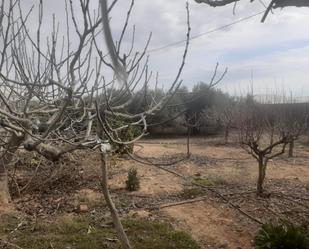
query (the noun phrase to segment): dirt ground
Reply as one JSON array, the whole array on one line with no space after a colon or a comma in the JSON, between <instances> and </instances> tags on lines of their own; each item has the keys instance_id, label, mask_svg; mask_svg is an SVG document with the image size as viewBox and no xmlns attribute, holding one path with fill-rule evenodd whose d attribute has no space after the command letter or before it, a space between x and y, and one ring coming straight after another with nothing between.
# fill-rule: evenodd
<instances>
[{"instance_id":1,"label":"dirt ground","mask_svg":"<svg viewBox=\"0 0 309 249\"><path fill-rule=\"evenodd\" d=\"M231 210L227 210L225 206L208 201L202 202L168 208L163 211L178 221L178 226L187 228L195 239L201 242L205 248L251 248L251 236L247 229L242 228L242 227L236 213Z\"/></svg>"},{"instance_id":2,"label":"dirt ground","mask_svg":"<svg viewBox=\"0 0 309 249\"><path fill-rule=\"evenodd\" d=\"M257 165L254 159L234 143L222 144L222 138L193 138L191 144L191 159L186 158L186 138L164 139L145 139L136 144L134 148L136 157L141 163L127 157L112 162L110 169L110 185L115 202L122 216L136 216L144 219L168 221L176 228L189 232L200 244L202 248L217 249L223 248L236 249L250 249L254 235L262 222L279 219L290 219L297 222L309 221L309 147L301 144L296 144L295 157L291 159L284 155L269 162L265 187L270 194L269 198L259 198L254 194L257 176ZM70 170L59 178L53 176L53 181L45 188L33 186L20 197L15 192L13 206L15 211L37 216L57 215L74 212L87 200L89 212L104 212L104 210L98 211L98 206L101 202L99 165L100 157L94 152L82 152L72 154L68 160L74 160L74 171ZM140 177L140 190L128 193L125 189L125 183L128 169L135 166ZM17 184L25 184L24 175L22 170L17 176ZM202 197L202 200L190 203L181 203L190 199ZM0 212L8 212L3 207ZM159 165L147 165L153 162ZM59 166L64 172L65 166Z\"/></svg>"},{"instance_id":3,"label":"dirt ground","mask_svg":"<svg viewBox=\"0 0 309 249\"><path fill-rule=\"evenodd\" d=\"M189 178L199 177L209 179L216 190L221 193L229 196L229 200L257 219L263 222L280 218L287 218L302 221L304 217L308 220L309 194L309 152L307 147L298 144L295 150L295 158L289 159L285 155L270 162L267 173L266 188L269 192L275 192L269 199L258 199L254 193L257 176L257 165L254 159L242 149L235 144L222 145L219 138L208 139L194 138L191 145L191 159L167 167ZM210 194L206 201L174 206L162 209L162 213L173 218L175 226L184 228L192 234L194 238L201 242L204 248L228 248L232 249L249 248L259 225L224 202L206 191L204 195ZM160 195L167 192L171 194L180 189L184 189L188 183L168 173L164 173L152 166L141 165L135 162L134 164L142 176L146 175L155 177L142 178L141 193L146 194L148 188L152 190L147 193L153 195ZM137 154L145 158L158 158L162 161L173 161L173 155L179 155L175 159L185 155L186 149L185 139L153 139L143 141L136 146ZM291 211L296 211L292 215Z\"/></svg>"}]
</instances>

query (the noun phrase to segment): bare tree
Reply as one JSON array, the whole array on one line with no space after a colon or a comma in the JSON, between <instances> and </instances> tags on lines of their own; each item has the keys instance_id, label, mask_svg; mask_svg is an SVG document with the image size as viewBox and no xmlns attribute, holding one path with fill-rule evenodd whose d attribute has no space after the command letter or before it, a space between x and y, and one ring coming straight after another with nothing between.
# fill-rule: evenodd
<instances>
[{"instance_id":1,"label":"bare tree","mask_svg":"<svg viewBox=\"0 0 309 249\"><path fill-rule=\"evenodd\" d=\"M100 24L99 17L89 15L89 1L79 1L80 7L79 12L84 21L78 23L72 1L65 1L66 24L64 34L60 34L59 24L54 15L51 23L52 31L48 36L42 34L42 24L44 20L43 1L39 2L38 6L33 6L26 11L21 0L3 0L1 5L0 56L0 90L1 108L0 112L1 128L0 203L6 203L10 201L10 197L7 185L7 168L16 156L16 151L22 147L28 151L35 151L50 160L55 161L60 159L61 155L81 147L88 146L88 132L78 130L79 124L86 122L88 126L87 130L91 130L91 116L87 115L87 108L91 108L89 101L85 103L85 98L93 96L95 88L102 79L100 74L101 64L90 63L94 55L94 48L93 35ZM28 26L29 19L35 18L34 11L37 7L37 26L35 33ZM94 87L90 87L90 82L95 82ZM72 45L73 38L76 43ZM70 29L73 24L74 30Z\"/></svg>"},{"instance_id":2,"label":"bare tree","mask_svg":"<svg viewBox=\"0 0 309 249\"><path fill-rule=\"evenodd\" d=\"M47 36L42 35L42 24L44 20L43 9L43 1L25 11L21 0L3 0L0 10L0 128L1 137L0 144L1 153L0 174L0 203L8 203L10 199L7 176L7 169L15 160L19 148L35 152L53 161L60 160L62 155L77 149L90 148L95 149L100 148L101 157L102 185L103 193L111 213L118 236L123 248L131 248L108 190L108 157L112 144L128 145L133 143L145 135L147 131L147 125L146 118L166 106L182 83L180 77L183 70L188 49L190 35L189 8L187 3L187 41L185 46L182 60L174 80L171 84L169 89L161 99L153 98L147 109L139 113L127 113L126 108L133 100L135 90L141 86L145 88L153 81L157 87L159 78L153 75L148 66L147 48L150 42L151 33L143 50L134 52L135 26L131 34L132 43L127 52L123 53L122 45L128 29L129 20L135 1L131 2L124 25L117 42L113 40L110 25L109 14L116 4L117 0L112 2L109 6L106 0L100 1L101 11L93 11L90 7L90 0L79 0L78 6L71 1L65 1L66 25L64 25L65 32L61 34L59 24L53 15L52 32ZM128 141L121 138L120 133L130 127L137 127L140 133ZM34 10L38 6L36 33L31 31L28 26L29 19L34 18ZM101 43L99 27L102 23L107 50L105 53ZM123 122L114 123L115 119ZM103 67L106 74L102 75Z\"/></svg>"},{"instance_id":3,"label":"bare tree","mask_svg":"<svg viewBox=\"0 0 309 249\"><path fill-rule=\"evenodd\" d=\"M238 114L234 116L239 132L239 141L242 148L246 150L249 154L257 160L258 164L257 194L260 196L264 196L264 190L263 186L266 175L268 161L285 153L286 146L290 143L295 141L303 130L305 126L305 122L306 116L300 123L299 120L287 118L287 110L285 106L279 103L263 104L255 102L252 97L248 97L244 103L239 104Z\"/></svg>"},{"instance_id":4,"label":"bare tree","mask_svg":"<svg viewBox=\"0 0 309 249\"><path fill-rule=\"evenodd\" d=\"M115 73L115 77L111 85L119 87L116 95L113 89L109 93L104 95L103 101L96 100L96 109L98 124L99 141L105 141L106 145L101 144L101 155L102 187L103 193L113 218L113 222L123 249L127 249L131 248L129 241L126 235L108 189L108 152L106 148L111 143L122 145L127 145L133 143L145 135L147 131L147 117L153 114L166 106L181 84L180 76L184 66L189 44L190 32L189 11L188 2L186 7L187 11L187 40L183 55L183 58L176 76L169 89L166 93L159 101L154 97L145 110L139 113L128 113L124 110L134 99L133 93L137 85L141 84L146 91L149 82L153 79L153 75L148 69L148 58L144 59L150 40L151 34L142 53L133 53L135 29L134 29L131 49L126 53L122 53L121 45L126 32L132 8L134 4L134 0L131 1L131 5L127 15L125 24L118 41L114 43L110 26L107 1L101 0L100 2L105 42L109 54L110 62L108 62L104 56L100 57L102 63L106 65ZM128 141L121 138L120 133L123 130L134 126L139 128L140 133ZM124 121L123 125L115 127L111 122L112 119L120 119ZM102 54L99 47L95 39L96 48L100 54ZM158 77L154 77L156 87L157 85ZM108 87L104 84L105 89Z\"/></svg>"},{"instance_id":5,"label":"bare tree","mask_svg":"<svg viewBox=\"0 0 309 249\"><path fill-rule=\"evenodd\" d=\"M7 169L17 156L16 152L21 148L36 152L50 160L55 161L60 159L62 155L77 149L88 148L100 148L102 157L102 189L113 219L118 236L123 248L130 248L129 242L122 226L108 189L107 159L112 143L125 145L133 143L146 134L147 130L146 117L153 114L164 107L181 84L180 76L183 69L188 49L190 29L189 18L189 9L187 4L187 40L180 66L175 78L166 94L159 101L155 97L146 110L140 113L129 113L124 109L133 101L134 91L140 85L145 88L153 78L156 86L158 79L149 70L146 53L151 37L151 33L142 52L134 52L135 26L132 32L132 44L127 53L123 53L122 44L127 31L134 0L131 1L126 20L117 42L113 41L109 18L109 13L118 1L113 1L109 7L106 1L101 1L101 14L90 9L90 0L80 0L77 6L71 1L65 1L66 25L66 30L64 34L60 33L59 24L53 15L52 32L47 37L42 35L43 11L43 0L38 3L38 23L36 32L32 33L28 27L28 20L34 16L33 12L34 6L25 12L21 0L3 0L0 10L0 99L1 153L0 176L0 203L6 203L10 201L7 176ZM120 133L129 127L138 127L139 133L129 141L125 141L120 137ZM99 38L100 32L99 25L103 23L104 38L106 42L107 52L103 50ZM115 126L113 120L123 120L121 125ZM102 76L103 67L111 73ZM109 81L107 75L111 75Z\"/></svg>"},{"instance_id":6,"label":"bare tree","mask_svg":"<svg viewBox=\"0 0 309 249\"><path fill-rule=\"evenodd\" d=\"M229 142L230 131L233 126L235 112L237 109L236 101L230 99L227 101L219 103L208 110L205 111L205 118L212 121L217 123L218 124L223 127L224 135L224 142L227 143Z\"/></svg>"}]
</instances>

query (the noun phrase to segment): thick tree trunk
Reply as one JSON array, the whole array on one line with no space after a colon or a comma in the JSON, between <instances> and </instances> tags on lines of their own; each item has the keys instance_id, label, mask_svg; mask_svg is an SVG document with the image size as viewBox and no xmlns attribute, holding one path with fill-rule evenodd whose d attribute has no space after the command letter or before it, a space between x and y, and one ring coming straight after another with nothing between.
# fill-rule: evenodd
<instances>
[{"instance_id":1,"label":"thick tree trunk","mask_svg":"<svg viewBox=\"0 0 309 249\"><path fill-rule=\"evenodd\" d=\"M131 247L128 239L121 222L116 208L114 204L110 195L107 182L108 182L108 177L107 158L107 153L102 151L101 156L101 161L102 181L102 189L105 200L110 211L114 226L117 233L118 238L120 241L122 248L123 249L131 249Z\"/></svg>"},{"instance_id":2,"label":"thick tree trunk","mask_svg":"<svg viewBox=\"0 0 309 249\"><path fill-rule=\"evenodd\" d=\"M264 183L265 176L266 166L263 159L265 158L263 156L259 156L258 164L259 170L257 185L257 194L258 196L262 196L264 191L263 185Z\"/></svg>"},{"instance_id":3,"label":"thick tree trunk","mask_svg":"<svg viewBox=\"0 0 309 249\"><path fill-rule=\"evenodd\" d=\"M9 140L6 147L3 150L0 161L0 205L3 204L7 204L11 201L11 197L9 191L8 183L7 168L8 165L12 160L14 154L20 145L23 140L23 137L19 137L14 134L13 134Z\"/></svg>"},{"instance_id":4,"label":"thick tree trunk","mask_svg":"<svg viewBox=\"0 0 309 249\"><path fill-rule=\"evenodd\" d=\"M293 156L294 158L294 140L292 140L289 144L289 150L288 157L292 158Z\"/></svg>"}]
</instances>

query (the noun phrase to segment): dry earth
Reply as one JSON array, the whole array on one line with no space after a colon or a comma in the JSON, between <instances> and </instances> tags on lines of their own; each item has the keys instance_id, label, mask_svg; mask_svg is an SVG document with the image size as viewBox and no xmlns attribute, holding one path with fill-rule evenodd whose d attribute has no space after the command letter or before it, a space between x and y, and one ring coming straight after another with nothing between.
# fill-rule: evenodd
<instances>
[{"instance_id":1,"label":"dry earth","mask_svg":"<svg viewBox=\"0 0 309 249\"><path fill-rule=\"evenodd\" d=\"M128 158L123 158L110 165L110 184L113 196L120 211L123 216L136 216L146 219L156 220L161 219L169 221L177 228L188 231L200 244L202 248L217 249L223 248L236 249L250 249L255 234L260 225L228 204L216 194L206 189L214 190L250 216L263 222L280 218L285 218L297 221L309 221L309 147L300 144L296 145L294 158L290 159L285 155L270 162L265 187L271 193L270 198L257 198L254 192L257 175L257 165L253 158L235 144L222 145L221 138L193 138L191 146L191 159L185 159L186 147L186 138L164 139L145 139L135 145L135 152L141 161L159 163L163 165L161 169L153 165L146 165ZM58 178L44 189L41 184L39 188L30 189L21 197L16 196L13 205L17 211L40 216L74 212L84 200L95 204L89 208L90 213L97 210L97 204L101 201L99 168L100 158L95 152L76 152L71 156L75 166L75 171L70 171L63 177ZM136 167L141 180L141 187L139 191L128 193L125 189L125 182L129 167ZM166 204L178 203L185 200L203 196L204 200L175 206L162 207ZM204 188L199 188L191 185L195 178L203 179ZM7 212L12 209L1 207L0 212ZM19 176L18 182L24 182L23 177ZM180 177L170 172L176 172L185 178ZM171 165L165 165L170 162L179 162Z\"/></svg>"},{"instance_id":2,"label":"dry earth","mask_svg":"<svg viewBox=\"0 0 309 249\"><path fill-rule=\"evenodd\" d=\"M242 215L238 211L223 203L219 200L211 197L204 201L161 209L163 213L173 218L175 226L185 229L191 233L194 238L201 242L204 248L228 248L232 249L249 248L259 225ZM197 175L209 179L218 184L217 189L223 193L238 193L254 190L257 177L257 166L255 160L235 144L221 145L217 138L211 139L195 138L191 145L192 156L190 160L186 160L169 168L187 177L193 177ZM269 163L266 186L271 191L279 191L293 196L293 191L289 193L291 189L303 195L299 197L309 198L309 155L308 148L298 145L295 151L295 158L290 159L285 156L274 160ZM171 194L184 188L187 183L172 175L152 167L133 163L142 176L149 176L142 179L142 188L140 192L144 194L159 195L167 192ZM269 210L281 212L286 212L291 203L274 197L269 200L258 200L253 192L244 197L231 196L231 199L249 213L261 220L266 221L271 218L275 219L277 215L269 214ZM185 139L154 139L142 141L136 149L139 156L150 158L159 158L163 161L172 161L173 155L186 152ZM308 200L301 200L296 198L295 202L300 200L300 206L308 204ZM297 219L299 217L290 217L280 216L280 218L293 218ZM295 210L299 207L292 200Z\"/></svg>"}]
</instances>

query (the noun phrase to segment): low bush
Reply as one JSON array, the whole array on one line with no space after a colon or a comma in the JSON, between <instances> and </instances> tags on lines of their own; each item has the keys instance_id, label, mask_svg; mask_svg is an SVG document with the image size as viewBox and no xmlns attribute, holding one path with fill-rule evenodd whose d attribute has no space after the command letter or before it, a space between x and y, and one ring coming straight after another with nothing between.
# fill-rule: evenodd
<instances>
[{"instance_id":1,"label":"low bush","mask_svg":"<svg viewBox=\"0 0 309 249\"><path fill-rule=\"evenodd\" d=\"M126 181L126 189L129 191L135 191L139 190L140 186L140 183L137 170L136 168L130 168L128 173L128 177Z\"/></svg>"},{"instance_id":2,"label":"low bush","mask_svg":"<svg viewBox=\"0 0 309 249\"><path fill-rule=\"evenodd\" d=\"M309 235L308 231L304 226L296 225L290 222L286 221L282 221L278 223L272 223L264 224L256 236L254 241L256 249L309 249Z\"/></svg>"}]
</instances>

